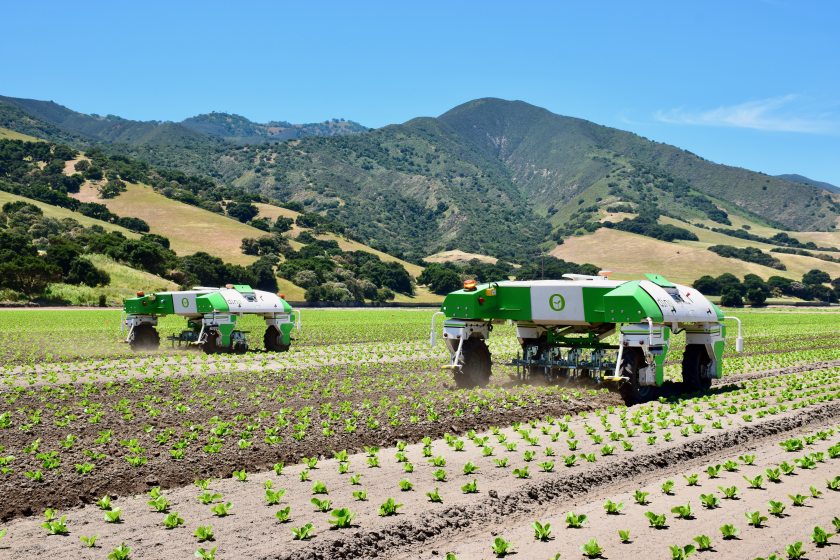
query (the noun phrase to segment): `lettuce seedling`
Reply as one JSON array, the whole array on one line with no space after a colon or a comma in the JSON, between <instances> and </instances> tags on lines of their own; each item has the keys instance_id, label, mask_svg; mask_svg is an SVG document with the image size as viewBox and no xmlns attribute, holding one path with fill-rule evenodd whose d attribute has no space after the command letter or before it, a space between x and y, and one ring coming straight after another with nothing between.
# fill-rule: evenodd
<instances>
[{"instance_id":1,"label":"lettuce seedling","mask_svg":"<svg viewBox=\"0 0 840 560\"><path fill-rule=\"evenodd\" d=\"M352 512L347 508L339 508L341 509L336 509L331 512L331 518L329 521L336 529L347 528L351 526L352 521L356 516L356 514Z\"/></svg>"},{"instance_id":2,"label":"lettuce seedling","mask_svg":"<svg viewBox=\"0 0 840 560\"><path fill-rule=\"evenodd\" d=\"M794 495L789 495L793 505L799 507L804 506L807 496L799 494Z\"/></svg>"},{"instance_id":3,"label":"lettuce seedling","mask_svg":"<svg viewBox=\"0 0 840 560\"><path fill-rule=\"evenodd\" d=\"M785 547L785 550L789 560L797 560L803 557L805 553L803 549L803 544L800 540Z\"/></svg>"},{"instance_id":4,"label":"lettuce seedling","mask_svg":"<svg viewBox=\"0 0 840 560\"><path fill-rule=\"evenodd\" d=\"M817 547L821 548L828 544L830 536L825 530L818 526L815 526L813 530L811 538L814 543Z\"/></svg>"},{"instance_id":5,"label":"lettuce seedling","mask_svg":"<svg viewBox=\"0 0 840 560\"><path fill-rule=\"evenodd\" d=\"M712 550L711 540L709 536L705 535L698 535L692 539L697 543L697 550L701 551Z\"/></svg>"},{"instance_id":6,"label":"lettuce seedling","mask_svg":"<svg viewBox=\"0 0 840 560\"><path fill-rule=\"evenodd\" d=\"M631 543L630 530L619 529L618 532L620 540L623 544L627 544Z\"/></svg>"},{"instance_id":7,"label":"lettuce seedling","mask_svg":"<svg viewBox=\"0 0 840 560\"><path fill-rule=\"evenodd\" d=\"M648 519L650 527L658 529L666 529L667 527L666 514L657 514L653 512L649 511L645 513L645 517Z\"/></svg>"},{"instance_id":8,"label":"lettuce seedling","mask_svg":"<svg viewBox=\"0 0 840 560\"><path fill-rule=\"evenodd\" d=\"M764 483L764 477L759 474L751 478L745 475L744 479L749 483L750 487L756 490L761 490Z\"/></svg>"},{"instance_id":9,"label":"lettuce seedling","mask_svg":"<svg viewBox=\"0 0 840 560\"><path fill-rule=\"evenodd\" d=\"M584 523L588 520L588 516L585 514L576 514L572 512L567 513L565 520L568 528L581 528Z\"/></svg>"},{"instance_id":10,"label":"lettuce seedling","mask_svg":"<svg viewBox=\"0 0 840 560\"><path fill-rule=\"evenodd\" d=\"M42 527L46 529L48 534L53 535L66 535L70 533L66 525L66 516L63 516L59 519L55 519L48 516L48 520L42 523Z\"/></svg>"},{"instance_id":11,"label":"lettuce seedling","mask_svg":"<svg viewBox=\"0 0 840 560\"><path fill-rule=\"evenodd\" d=\"M689 504L676 506L671 509L671 512L675 514L679 519L693 519L692 511L691 507L689 502Z\"/></svg>"},{"instance_id":12,"label":"lettuce seedling","mask_svg":"<svg viewBox=\"0 0 840 560\"><path fill-rule=\"evenodd\" d=\"M532 527L534 531L534 535L536 540L544 541L548 541L550 539L551 531L551 527L550 523L541 524L538 520L533 522Z\"/></svg>"},{"instance_id":13,"label":"lettuce seedling","mask_svg":"<svg viewBox=\"0 0 840 560\"><path fill-rule=\"evenodd\" d=\"M80 540L86 547L91 548L95 548L98 537L97 535L88 536L80 535Z\"/></svg>"},{"instance_id":14,"label":"lettuce seedling","mask_svg":"<svg viewBox=\"0 0 840 560\"><path fill-rule=\"evenodd\" d=\"M122 544L112 550L108 555L108 560L127 560L130 558L131 550L125 543L120 543Z\"/></svg>"},{"instance_id":15,"label":"lettuce seedling","mask_svg":"<svg viewBox=\"0 0 840 560\"><path fill-rule=\"evenodd\" d=\"M529 469L527 465L521 468L517 468L513 470L513 475L517 478L525 479L530 477Z\"/></svg>"},{"instance_id":16,"label":"lettuce seedling","mask_svg":"<svg viewBox=\"0 0 840 560\"><path fill-rule=\"evenodd\" d=\"M215 560L217 551L217 547L213 547L210 551L200 547L194 552L194 556L200 560Z\"/></svg>"},{"instance_id":17,"label":"lettuce seedling","mask_svg":"<svg viewBox=\"0 0 840 560\"><path fill-rule=\"evenodd\" d=\"M695 552L695 547L690 544L683 547L676 545L671 545L670 548L672 556L672 560L686 560L689 556Z\"/></svg>"},{"instance_id":18,"label":"lettuce seedling","mask_svg":"<svg viewBox=\"0 0 840 560\"><path fill-rule=\"evenodd\" d=\"M396 503L393 498L389 497L384 503L380 505L379 512L379 516L389 516L397 514L397 509L403 506L403 504Z\"/></svg>"},{"instance_id":19,"label":"lettuce seedling","mask_svg":"<svg viewBox=\"0 0 840 560\"><path fill-rule=\"evenodd\" d=\"M110 510L104 511L104 518L107 523L113 523L117 524L122 522L121 515L121 510L118 508Z\"/></svg>"},{"instance_id":20,"label":"lettuce seedling","mask_svg":"<svg viewBox=\"0 0 840 560\"><path fill-rule=\"evenodd\" d=\"M301 527L291 529L293 536L294 540L308 540L314 536L314 527L312 523L308 523Z\"/></svg>"},{"instance_id":21,"label":"lettuce seedling","mask_svg":"<svg viewBox=\"0 0 840 560\"><path fill-rule=\"evenodd\" d=\"M436 503L440 503L442 502L442 498L440 496L438 488L437 487L432 491L426 493L426 494L429 499L430 502Z\"/></svg>"},{"instance_id":22,"label":"lettuce seedling","mask_svg":"<svg viewBox=\"0 0 840 560\"><path fill-rule=\"evenodd\" d=\"M581 545L580 549L584 556L591 558L596 558L601 557L604 549L600 546L595 538L593 538Z\"/></svg>"},{"instance_id":23,"label":"lettuce seedling","mask_svg":"<svg viewBox=\"0 0 840 560\"><path fill-rule=\"evenodd\" d=\"M737 538L739 531L734 525L730 524L725 524L719 528L724 540L729 540Z\"/></svg>"},{"instance_id":24,"label":"lettuce seedling","mask_svg":"<svg viewBox=\"0 0 840 560\"><path fill-rule=\"evenodd\" d=\"M290 516L291 506L286 507L281 509L276 512L275 515L279 522L284 523L290 521Z\"/></svg>"},{"instance_id":25,"label":"lettuce seedling","mask_svg":"<svg viewBox=\"0 0 840 560\"><path fill-rule=\"evenodd\" d=\"M755 511L751 512L745 512L745 516L748 520L748 524L756 528L762 527L763 523L769 519L765 516L761 515L760 511Z\"/></svg>"},{"instance_id":26,"label":"lettuce seedling","mask_svg":"<svg viewBox=\"0 0 840 560\"><path fill-rule=\"evenodd\" d=\"M197 527L193 535L197 538L198 542L213 541L214 539L214 531L210 525L201 525Z\"/></svg>"},{"instance_id":27,"label":"lettuce seedling","mask_svg":"<svg viewBox=\"0 0 840 560\"><path fill-rule=\"evenodd\" d=\"M498 557L503 557L512 552L512 546L510 542L499 536L497 536L491 545L491 548L494 554Z\"/></svg>"},{"instance_id":28,"label":"lettuce seedling","mask_svg":"<svg viewBox=\"0 0 840 560\"><path fill-rule=\"evenodd\" d=\"M178 527L184 524L184 520L177 512L172 512L167 515L163 520L163 524L166 529L173 529Z\"/></svg>"},{"instance_id":29,"label":"lettuce seedling","mask_svg":"<svg viewBox=\"0 0 840 560\"><path fill-rule=\"evenodd\" d=\"M317 498L313 498L309 501L316 507L316 511L325 512L329 511L331 508L331 501L326 499L322 500Z\"/></svg>"},{"instance_id":30,"label":"lettuce seedling","mask_svg":"<svg viewBox=\"0 0 840 560\"><path fill-rule=\"evenodd\" d=\"M738 488L734 486L728 487L718 487L723 494L726 499L738 499L737 496L738 492Z\"/></svg>"},{"instance_id":31,"label":"lettuce seedling","mask_svg":"<svg viewBox=\"0 0 840 560\"><path fill-rule=\"evenodd\" d=\"M266 505L272 506L273 505L278 505L285 494L287 490L283 489L274 490L270 488L265 488L265 497Z\"/></svg>"},{"instance_id":32,"label":"lettuce seedling","mask_svg":"<svg viewBox=\"0 0 840 560\"><path fill-rule=\"evenodd\" d=\"M625 504L611 501L612 500L607 499L603 506L607 514L612 515L619 515Z\"/></svg>"}]
</instances>

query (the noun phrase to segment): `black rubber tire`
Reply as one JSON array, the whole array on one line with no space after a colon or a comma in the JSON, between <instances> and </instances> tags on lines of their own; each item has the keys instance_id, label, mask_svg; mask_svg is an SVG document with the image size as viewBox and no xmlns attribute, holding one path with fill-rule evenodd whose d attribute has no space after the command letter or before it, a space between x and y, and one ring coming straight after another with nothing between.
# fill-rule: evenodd
<instances>
[{"instance_id":1,"label":"black rubber tire","mask_svg":"<svg viewBox=\"0 0 840 560\"><path fill-rule=\"evenodd\" d=\"M129 342L130 348L134 351L153 351L158 349L160 345L160 337L154 326L147 324L144 324L134 327Z\"/></svg>"},{"instance_id":2,"label":"black rubber tire","mask_svg":"<svg viewBox=\"0 0 840 560\"><path fill-rule=\"evenodd\" d=\"M643 386L639 385L639 370L645 366L644 354L640 348L632 347L625 347L622 352L622 356L621 365L619 369L620 374L629 378L627 381L623 381L619 387L619 391L627 404L634 404L646 402L656 397L656 386Z\"/></svg>"},{"instance_id":3,"label":"black rubber tire","mask_svg":"<svg viewBox=\"0 0 840 560\"><path fill-rule=\"evenodd\" d=\"M701 372L711 364L711 360L708 355L705 345L699 344L691 344L686 346L683 356L682 363L683 391L689 393L693 393L710 390L712 379L707 377L702 377Z\"/></svg>"},{"instance_id":4,"label":"black rubber tire","mask_svg":"<svg viewBox=\"0 0 840 560\"><path fill-rule=\"evenodd\" d=\"M213 354L219 352L221 348L218 344L218 338L220 334L217 330L213 329L208 329L206 333L206 339L201 345L202 350L207 354Z\"/></svg>"},{"instance_id":5,"label":"black rubber tire","mask_svg":"<svg viewBox=\"0 0 840 560\"><path fill-rule=\"evenodd\" d=\"M485 341L478 338L469 338L463 343L460 361L461 368L455 370L454 378L457 386L463 388L484 387L489 383L491 372L491 355Z\"/></svg>"},{"instance_id":6,"label":"black rubber tire","mask_svg":"<svg viewBox=\"0 0 840 560\"><path fill-rule=\"evenodd\" d=\"M288 352L290 345L283 344L281 334L278 328L272 325L272 326L267 327L264 336L264 346L266 351L273 352Z\"/></svg>"}]
</instances>

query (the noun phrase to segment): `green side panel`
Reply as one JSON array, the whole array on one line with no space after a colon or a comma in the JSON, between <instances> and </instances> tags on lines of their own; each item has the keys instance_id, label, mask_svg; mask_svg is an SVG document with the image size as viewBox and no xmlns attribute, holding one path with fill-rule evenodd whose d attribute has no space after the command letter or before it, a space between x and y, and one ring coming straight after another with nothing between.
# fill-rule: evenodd
<instances>
[{"instance_id":1,"label":"green side panel","mask_svg":"<svg viewBox=\"0 0 840 560\"><path fill-rule=\"evenodd\" d=\"M657 386L661 386L664 382L664 366L670 346L670 338L671 332L670 328L663 327L663 337L665 341L663 353L654 357L655 373L655 382Z\"/></svg>"},{"instance_id":2,"label":"green side panel","mask_svg":"<svg viewBox=\"0 0 840 560\"><path fill-rule=\"evenodd\" d=\"M715 378L720 379L723 374L723 355L725 347L726 328L724 324L720 324L721 334L721 339L714 342L713 345L713 350L715 357Z\"/></svg>"},{"instance_id":3,"label":"green side panel","mask_svg":"<svg viewBox=\"0 0 840 560\"><path fill-rule=\"evenodd\" d=\"M233 289L241 293L252 293L254 290L248 285L233 285Z\"/></svg>"},{"instance_id":4,"label":"green side panel","mask_svg":"<svg viewBox=\"0 0 840 560\"><path fill-rule=\"evenodd\" d=\"M509 319L517 321L531 321L531 308L530 291L529 287L513 286L494 284L479 284L474 291L458 290L447 295L442 305L441 309L447 317L466 319Z\"/></svg>"},{"instance_id":5,"label":"green side panel","mask_svg":"<svg viewBox=\"0 0 840 560\"><path fill-rule=\"evenodd\" d=\"M171 294L164 294L156 297L156 302L158 307L159 313L164 314L174 314L174 310L173 297Z\"/></svg>"},{"instance_id":6,"label":"green side panel","mask_svg":"<svg viewBox=\"0 0 840 560\"><path fill-rule=\"evenodd\" d=\"M151 294L146 296L124 299L124 310L126 314L133 315L160 315L173 314L174 310L172 296L171 294Z\"/></svg>"},{"instance_id":7,"label":"green side panel","mask_svg":"<svg viewBox=\"0 0 840 560\"><path fill-rule=\"evenodd\" d=\"M605 303L604 296L612 291L612 288L596 287L584 287L582 291L584 320L590 323L598 323L609 322L605 317Z\"/></svg>"},{"instance_id":8,"label":"green side panel","mask_svg":"<svg viewBox=\"0 0 840 560\"><path fill-rule=\"evenodd\" d=\"M292 307L285 299L277 297L281 300L283 312L290 313L292 312ZM294 316L292 316L292 322L296 321L295 320Z\"/></svg>"},{"instance_id":9,"label":"green side panel","mask_svg":"<svg viewBox=\"0 0 840 560\"><path fill-rule=\"evenodd\" d=\"M724 319L724 314L722 310L717 306L714 303L710 302L710 304L712 308L716 314L718 321L723 321Z\"/></svg>"},{"instance_id":10,"label":"green side panel","mask_svg":"<svg viewBox=\"0 0 840 560\"><path fill-rule=\"evenodd\" d=\"M655 382L657 386L661 386L664 382L664 365L667 355L667 351L659 355L654 356L655 372Z\"/></svg>"},{"instance_id":11,"label":"green side panel","mask_svg":"<svg viewBox=\"0 0 840 560\"><path fill-rule=\"evenodd\" d=\"M662 312L651 296L643 290L638 281L631 281L623 284L610 291L603 296L603 321L617 323L633 323L642 321L649 316L654 322L662 322L663 318Z\"/></svg>"},{"instance_id":12,"label":"green side panel","mask_svg":"<svg viewBox=\"0 0 840 560\"><path fill-rule=\"evenodd\" d=\"M197 312L202 313L225 312L229 311L229 307L223 296L218 292L212 292L205 295L196 297Z\"/></svg>"},{"instance_id":13,"label":"green side panel","mask_svg":"<svg viewBox=\"0 0 840 560\"><path fill-rule=\"evenodd\" d=\"M657 285L664 288L673 288L677 286L666 279L662 275L649 273L644 275L648 280Z\"/></svg>"},{"instance_id":14,"label":"green side panel","mask_svg":"<svg viewBox=\"0 0 840 560\"><path fill-rule=\"evenodd\" d=\"M236 322L236 316L232 316L231 319L233 322L229 324L222 324L217 327L221 335L221 345L224 347L230 347L231 343L231 334L236 327L235 320Z\"/></svg>"},{"instance_id":15,"label":"green side panel","mask_svg":"<svg viewBox=\"0 0 840 560\"><path fill-rule=\"evenodd\" d=\"M279 326L281 334L282 343L286 345L291 345L291 333L294 327L293 323L284 323ZM294 315L291 320L294 321Z\"/></svg>"}]
</instances>

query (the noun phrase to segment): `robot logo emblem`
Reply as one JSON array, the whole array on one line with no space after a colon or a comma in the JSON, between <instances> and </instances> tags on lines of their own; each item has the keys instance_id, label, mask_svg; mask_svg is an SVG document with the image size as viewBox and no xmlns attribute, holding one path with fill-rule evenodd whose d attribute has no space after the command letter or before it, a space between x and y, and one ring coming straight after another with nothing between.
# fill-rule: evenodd
<instances>
[{"instance_id":1,"label":"robot logo emblem","mask_svg":"<svg viewBox=\"0 0 840 560\"><path fill-rule=\"evenodd\" d=\"M566 304L565 299L560 293L554 293L549 298L549 305L552 310L559 312L564 309Z\"/></svg>"}]
</instances>

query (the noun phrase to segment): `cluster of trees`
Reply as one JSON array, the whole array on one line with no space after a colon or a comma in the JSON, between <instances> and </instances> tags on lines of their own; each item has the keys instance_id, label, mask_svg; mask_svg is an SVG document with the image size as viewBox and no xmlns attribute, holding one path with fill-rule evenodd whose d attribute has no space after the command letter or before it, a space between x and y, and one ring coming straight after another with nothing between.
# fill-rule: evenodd
<instances>
[{"instance_id":1,"label":"cluster of trees","mask_svg":"<svg viewBox=\"0 0 840 560\"><path fill-rule=\"evenodd\" d=\"M623 202L633 202L640 208L656 206L659 196L664 194L668 197L673 197L674 203L703 213L712 221L727 225L731 225L728 214L716 206L709 198L692 190L690 185L687 181L673 176L653 165L647 165L635 160L632 168L620 170L615 176L620 179L624 179L627 188L622 188L617 181L608 182L609 194L621 197Z\"/></svg>"},{"instance_id":2,"label":"cluster of trees","mask_svg":"<svg viewBox=\"0 0 840 560\"><path fill-rule=\"evenodd\" d=\"M754 234L743 229L717 228L712 228L712 231L725 234L733 237L787 247L802 249L807 249L825 251L838 251L838 249L831 247L820 247L810 240L804 243L784 232L780 232L770 237L766 237Z\"/></svg>"},{"instance_id":3,"label":"cluster of trees","mask_svg":"<svg viewBox=\"0 0 840 560\"><path fill-rule=\"evenodd\" d=\"M830 262L840 263L840 257L836 257L831 255L827 255L822 253L815 253L802 249L786 247L775 247L770 250L771 253L778 253L791 254L811 257Z\"/></svg>"},{"instance_id":4,"label":"cluster of trees","mask_svg":"<svg viewBox=\"0 0 840 560\"><path fill-rule=\"evenodd\" d=\"M139 218L129 217L121 217L109 211L104 205L95 203L83 203L67 195L78 192L85 180L94 176L102 178L102 168L85 161L78 162L84 170L84 174L78 172L69 176L63 173L65 162L76 157L78 153L66 146L41 142L26 142L15 140L0 140L0 189L29 198L76 211L83 215L116 224L136 232L149 232L148 224ZM116 174L109 170L107 182L103 187L115 192L125 187Z\"/></svg>"},{"instance_id":5,"label":"cluster of trees","mask_svg":"<svg viewBox=\"0 0 840 560\"><path fill-rule=\"evenodd\" d=\"M514 272L513 266L506 262L499 260L495 264L483 262L477 259L473 259L463 264L451 262L439 263L429 263L416 281L420 284L425 285L435 294L444 295L461 288L465 279L474 279L481 283L493 281L507 280Z\"/></svg>"},{"instance_id":6,"label":"cluster of trees","mask_svg":"<svg viewBox=\"0 0 840 560\"><path fill-rule=\"evenodd\" d=\"M277 259L277 254L267 254L248 266L231 265L206 253L200 253L180 258L171 250L168 238L149 233L137 239L130 239L119 232L106 230L100 226L84 227L72 219L56 219L45 217L39 207L25 202L12 202L4 204L0 213L0 289L9 289L28 298L41 297L50 283L58 282L95 287L110 284L108 273L95 267L87 256L93 254L101 254L132 267L165 277L185 286L197 285L223 285L229 282L248 284L267 291L277 291L277 284L274 269Z\"/></svg>"},{"instance_id":7,"label":"cluster of trees","mask_svg":"<svg viewBox=\"0 0 840 560\"><path fill-rule=\"evenodd\" d=\"M661 224L657 222L660 215L659 210L652 206L640 206L638 215L631 219L626 219L616 223L609 221L604 222L602 226L647 236L665 241L684 240L698 240L697 236L689 230L668 224Z\"/></svg>"},{"instance_id":8,"label":"cluster of trees","mask_svg":"<svg viewBox=\"0 0 840 560\"><path fill-rule=\"evenodd\" d=\"M742 281L730 273L725 273L715 278L708 275L703 276L693 283L693 287L705 295L721 295L721 305L731 307L741 307L745 301L754 306L763 306L767 298L772 296L776 297L789 296L811 301L816 300L828 303L836 303L840 297L840 277L832 280L826 272L817 269L813 269L804 274L801 281L796 281L780 276L772 276L766 281L754 274L747 274Z\"/></svg>"},{"instance_id":9,"label":"cluster of trees","mask_svg":"<svg viewBox=\"0 0 840 560\"><path fill-rule=\"evenodd\" d=\"M487 263L474 259L464 264L449 262L428 264L417 280L420 284L428 286L433 293L444 295L461 288L465 279L475 279L480 283L507 280L513 277L517 280L558 279L568 273L596 275L600 268L590 264L578 264L566 261L549 256L541 256L518 268L513 267L510 263L499 261L495 264Z\"/></svg>"},{"instance_id":10,"label":"cluster of trees","mask_svg":"<svg viewBox=\"0 0 840 560\"><path fill-rule=\"evenodd\" d=\"M343 252L335 240L320 240L305 232L296 239L305 245L298 251L287 248L283 254L285 258L276 271L278 275L291 281L306 290L305 297L308 302L336 302L389 301L395 297L395 293L413 294L414 286L411 277L402 265L396 262L384 262L376 255L362 251Z\"/></svg>"},{"instance_id":11,"label":"cluster of trees","mask_svg":"<svg viewBox=\"0 0 840 560\"><path fill-rule=\"evenodd\" d=\"M11 202L3 205L0 214L0 289L6 289L32 297L42 294L50 282L62 282L75 285L104 286L111 282L107 273L95 267L84 255L87 251L82 245L74 241L73 237L84 234L85 230L75 220L57 220L44 217L40 208L26 202Z\"/></svg>"},{"instance_id":12,"label":"cluster of trees","mask_svg":"<svg viewBox=\"0 0 840 560\"><path fill-rule=\"evenodd\" d=\"M711 251L723 257L738 259L747 262L751 262L779 270L786 270L786 266L778 259L754 247L748 247L740 248L727 245L714 245L707 248Z\"/></svg>"}]
</instances>

